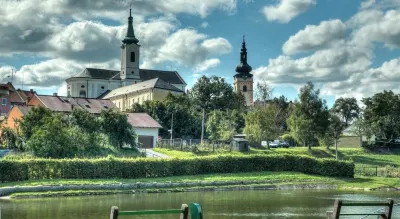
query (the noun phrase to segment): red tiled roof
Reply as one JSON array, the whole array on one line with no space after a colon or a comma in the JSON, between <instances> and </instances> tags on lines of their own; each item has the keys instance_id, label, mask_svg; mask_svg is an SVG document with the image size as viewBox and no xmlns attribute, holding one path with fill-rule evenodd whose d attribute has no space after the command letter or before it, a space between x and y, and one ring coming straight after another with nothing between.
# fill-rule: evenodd
<instances>
[{"instance_id":1,"label":"red tiled roof","mask_svg":"<svg viewBox=\"0 0 400 219\"><path fill-rule=\"evenodd\" d=\"M50 109L51 111L64 112L71 112L74 108L78 108L86 110L91 113L100 114L103 109L107 109L116 108L113 102L107 99L101 99L83 98L55 96L40 95L36 95L39 100L44 104L46 108Z\"/></svg>"},{"instance_id":2,"label":"red tiled roof","mask_svg":"<svg viewBox=\"0 0 400 219\"><path fill-rule=\"evenodd\" d=\"M128 113L128 121L133 127L138 128L162 128L162 126L150 116L146 113Z\"/></svg>"}]
</instances>

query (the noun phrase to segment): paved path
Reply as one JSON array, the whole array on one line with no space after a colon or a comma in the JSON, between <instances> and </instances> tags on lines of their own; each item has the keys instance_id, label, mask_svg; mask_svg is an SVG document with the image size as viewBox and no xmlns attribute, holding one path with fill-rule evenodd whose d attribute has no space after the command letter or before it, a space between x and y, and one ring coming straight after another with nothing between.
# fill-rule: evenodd
<instances>
[{"instance_id":1,"label":"paved path","mask_svg":"<svg viewBox=\"0 0 400 219\"><path fill-rule=\"evenodd\" d=\"M164 154L156 152L151 149L141 149L141 151L146 153L146 157L161 158L168 158L168 156Z\"/></svg>"}]
</instances>

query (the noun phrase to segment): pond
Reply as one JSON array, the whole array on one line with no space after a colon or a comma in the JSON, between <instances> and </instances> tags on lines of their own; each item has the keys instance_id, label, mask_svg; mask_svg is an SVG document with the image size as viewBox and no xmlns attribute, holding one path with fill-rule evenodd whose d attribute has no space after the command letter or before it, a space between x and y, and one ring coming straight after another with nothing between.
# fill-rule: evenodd
<instances>
[{"instance_id":1,"label":"pond","mask_svg":"<svg viewBox=\"0 0 400 219\"><path fill-rule=\"evenodd\" d=\"M386 198L394 198L396 203L400 202L400 192L360 192L317 190L284 190L276 191L254 190L252 191L231 191L209 192L168 193L154 194L131 194L99 196L69 197L63 197L32 199L8 200L0 200L1 214L1 219L73 219L81 218L90 219L109 218L109 213L112 205L118 206L122 210L137 210L164 209L179 208L182 203L198 202L203 206L205 219L250 218L326 218L326 211L331 210L335 199L365 201L386 201ZM133 217L136 218L180 218L176 215L171 215L167 216L153 216ZM400 219L400 206L395 207L394 218ZM369 207L363 210L369 212L375 211L379 207ZM134 218L132 217L120 217L123 218Z\"/></svg>"}]
</instances>

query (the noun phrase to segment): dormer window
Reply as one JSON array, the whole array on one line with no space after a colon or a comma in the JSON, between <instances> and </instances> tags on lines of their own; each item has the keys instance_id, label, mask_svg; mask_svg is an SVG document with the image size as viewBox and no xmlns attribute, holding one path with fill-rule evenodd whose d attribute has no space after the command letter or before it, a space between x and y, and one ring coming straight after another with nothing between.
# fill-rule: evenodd
<instances>
[{"instance_id":1,"label":"dormer window","mask_svg":"<svg viewBox=\"0 0 400 219\"><path fill-rule=\"evenodd\" d=\"M131 62L135 62L135 52L131 52L130 56L130 60Z\"/></svg>"}]
</instances>

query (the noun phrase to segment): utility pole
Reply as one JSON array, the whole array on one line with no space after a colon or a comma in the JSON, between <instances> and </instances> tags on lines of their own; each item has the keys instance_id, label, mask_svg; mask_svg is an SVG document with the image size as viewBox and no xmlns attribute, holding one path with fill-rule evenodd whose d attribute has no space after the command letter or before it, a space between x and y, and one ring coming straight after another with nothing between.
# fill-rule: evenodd
<instances>
[{"instance_id":1,"label":"utility pole","mask_svg":"<svg viewBox=\"0 0 400 219\"><path fill-rule=\"evenodd\" d=\"M203 107L202 116L202 122L201 137L201 143L203 143L204 135L204 127L205 113L204 108Z\"/></svg>"},{"instance_id":2,"label":"utility pole","mask_svg":"<svg viewBox=\"0 0 400 219\"><path fill-rule=\"evenodd\" d=\"M170 130L171 134L171 142L172 144L173 136L173 123L174 115L172 112L172 116L171 127L171 132Z\"/></svg>"}]
</instances>

